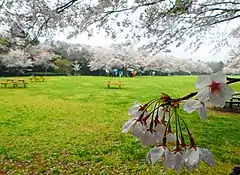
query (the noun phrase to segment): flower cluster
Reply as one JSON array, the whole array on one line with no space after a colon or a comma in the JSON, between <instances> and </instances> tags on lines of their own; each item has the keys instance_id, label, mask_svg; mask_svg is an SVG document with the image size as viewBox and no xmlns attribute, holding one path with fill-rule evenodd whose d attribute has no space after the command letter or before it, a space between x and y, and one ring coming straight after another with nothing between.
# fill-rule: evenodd
<instances>
[{"instance_id":1,"label":"flower cluster","mask_svg":"<svg viewBox=\"0 0 240 175\"><path fill-rule=\"evenodd\" d=\"M212 153L208 149L199 147L196 144L183 118L179 115L178 111L181 103L184 103L183 109L188 113L195 111L198 112L202 120L208 117L205 103L208 102L216 106L223 107L226 100L232 98L233 90L226 84L230 84L221 72L208 76L200 76L196 84L195 85L198 91L190 94L181 98L175 99L166 94L162 94L160 98L151 100L143 105L137 102L129 109L128 113L131 117L124 125L122 128L122 133L128 133L132 128L132 133L140 140L143 147L154 146L147 154L147 158L148 162L155 163L163 158L163 164L166 170L171 168L178 172L185 166L187 167L189 171L193 170L199 165L200 161L204 161L210 166L214 166L214 158ZM189 99L195 96L196 94L198 99Z\"/></svg>"}]
</instances>

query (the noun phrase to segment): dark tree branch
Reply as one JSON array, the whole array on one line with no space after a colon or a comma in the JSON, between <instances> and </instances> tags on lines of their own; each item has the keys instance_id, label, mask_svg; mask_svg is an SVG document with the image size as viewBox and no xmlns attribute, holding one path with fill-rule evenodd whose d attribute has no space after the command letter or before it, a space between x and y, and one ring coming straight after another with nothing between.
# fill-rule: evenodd
<instances>
[{"instance_id":1,"label":"dark tree branch","mask_svg":"<svg viewBox=\"0 0 240 175\"><path fill-rule=\"evenodd\" d=\"M240 2L228 1L226 2L217 2L206 4L200 4L201 7L199 8L209 7L207 6L221 5L225 5L229 4L236 5L240 5Z\"/></svg>"},{"instance_id":2,"label":"dark tree branch","mask_svg":"<svg viewBox=\"0 0 240 175\"><path fill-rule=\"evenodd\" d=\"M240 14L232 17L219 20L215 20L214 22L201 25L200 24L201 27L210 26L218 24L225 22L230 21L232 20L240 17Z\"/></svg>"},{"instance_id":3,"label":"dark tree branch","mask_svg":"<svg viewBox=\"0 0 240 175\"><path fill-rule=\"evenodd\" d=\"M58 14L62 12L74 4L77 0L72 0L67 3L61 6L56 8L56 11Z\"/></svg>"},{"instance_id":4,"label":"dark tree branch","mask_svg":"<svg viewBox=\"0 0 240 175\"><path fill-rule=\"evenodd\" d=\"M144 3L136 6L134 7L125 8L117 10L106 11L103 13L116 13L132 10L133 8L137 8L145 6L151 6L161 2L164 2L166 0L159 0L157 1L148 3Z\"/></svg>"},{"instance_id":5,"label":"dark tree branch","mask_svg":"<svg viewBox=\"0 0 240 175\"><path fill-rule=\"evenodd\" d=\"M0 8L2 8L4 4L5 0L3 0L1 4L0 3Z\"/></svg>"},{"instance_id":6,"label":"dark tree branch","mask_svg":"<svg viewBox=\"0 0 240 175\"><path fill-rule=\"evenodd\" d=\"M41 33L41 31L42 31L44 27L46 27L48 22L51 18L52 17L48 17L42 24L38 30L38 31L34 38L29 42L25 44L25 48L26 47L29 45L33 44L38 38Z\"/></svg>"}]
</instances>

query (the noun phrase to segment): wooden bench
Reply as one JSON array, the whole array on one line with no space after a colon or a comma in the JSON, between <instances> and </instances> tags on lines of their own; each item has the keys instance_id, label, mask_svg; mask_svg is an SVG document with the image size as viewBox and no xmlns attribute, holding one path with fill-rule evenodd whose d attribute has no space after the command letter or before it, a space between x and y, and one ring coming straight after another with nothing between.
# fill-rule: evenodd
<instances>
[{"instance_id":1,"label":"wooden bench","mask_svg":"<svg viewBox=\"0 0 240 175\"><path fill-rule=\"evenodd\" d=\"M233 95L232 99L230 99L230 100L225 102L227 105L228 103L231 110L233 107L233 105L237 105L239 108L240 104L240 92L234 92ZM226 105L225 106L226 108Z\"/></svg>"},{"instance_id":2,"label":"wooden bench","mask_svg":"<svg viewBox=\"0 0 240 175\"><path fill-rule=\"evenodd\" d=\"M106 84L108 88L112 88L113 86L117 86L121 89L123 86L123 82L121 81L107 81Z\"/></svg>"}]
</instances>

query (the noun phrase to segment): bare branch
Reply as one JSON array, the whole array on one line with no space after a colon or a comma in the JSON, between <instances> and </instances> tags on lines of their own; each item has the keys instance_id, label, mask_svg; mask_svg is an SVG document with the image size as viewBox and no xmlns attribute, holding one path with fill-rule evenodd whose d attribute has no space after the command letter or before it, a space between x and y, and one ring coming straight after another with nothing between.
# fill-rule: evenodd
<instances>
[{"instance_id":1,"label":"bare branch","mask_svg":"<svg viewBox=\"0 0 240 175\"><path fill-rule=\"evenodd\" d=\"M133 10L135 8L136 9L140 7L149 6L151 6L161 2L164 2L166 0L160 0L158 1L147 3L140 4L136 6L128 7L130 8L125 8L117 10L113 10L104 12L105 13L117 13L126 11Z\"/></svg>"},{"instance_id":2,"label":"bare branch","mask_svg":"<svg viewBox=\"0 0 240 175\"><path fill-rule=\"evenodd\" d=\"M3 0L0 5L0 8L2 8L4 4L5 0Z\"/></svg>"},{"instance_id":3,"label":"bare branch","mask_svg":"<svg viewBox=\"0 0 240 175\"><path fill-rule=\"evenodd\" d=\"M72 0L67 3L61 6L56 8L56 11L58 14L62 12L73 5L77 0Z\"/></svg>"}]
</instances>

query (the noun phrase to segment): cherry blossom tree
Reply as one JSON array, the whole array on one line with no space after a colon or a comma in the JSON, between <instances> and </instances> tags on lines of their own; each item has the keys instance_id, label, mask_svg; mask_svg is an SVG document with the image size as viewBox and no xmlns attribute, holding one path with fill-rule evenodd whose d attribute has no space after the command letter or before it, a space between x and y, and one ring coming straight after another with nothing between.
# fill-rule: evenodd
<instances>
[{"instance_id":1,"label":"cherry blossom tree","mask_svg":"<svg viewBox=\"0 0 240 175\"><path fill-rule=\"evenodd\" d=\"M28 57L27 53L23 50L11 50L9 53L2 56L3 57L1 61L4 66L11 71L16 71L17 75L17 77L20 73L24 73L26 71L30 71L33 64L32 60Z\"/></svg>"},{"instance_id":2,"label":"cherry blossom tree","mask_svg":"<svg viewBox=\"0 0 240 175\"><path fill-rule=\"evenodd\" d=\"M114 58L119 59L124 62L124 67L125 69L129 68L133 68L139 70L144 67L145 67L148 60L151 56L149 54L145 53L144 52L140 50L136 50L132 48L130 48L124 45L116 44L112 44L111 48L115 50L114 51L113 54Z\"/></svg>"},{"instance_id":3,"label":"cherry blossom tree","mask_svg":"<svg viewBox=\"0 0 240 175\"><path fill-rule=\"evenodd\" d=\"M124 62L119 59L112 58L111 61L110 59L106 65L106 70L118 69L122 69L124 66Z\"/></svg>"},{"instance_id":4,"label":"cherry blossom tree","mask_svg":"<svg viewBox=\"0 0 240 175\"><path fill-rule=\"evenodd\" d=\"M163 55L161 56L156 56L151 59L148 63L146 67L146 70L151 70L169 74L211 74L212 72L211 68L206 64L202 62L198 61L197 62L195 61L183 59L174 58L170 56Z\"/></svg>"},{"instance_id":5,"label":"cherry blossom tree","mask_svg":"<svg viewBox=\"0 0 240 175\"><path fill-rule=\"evenodd\" d=\"M52 42L52 46L53 50L54 53L61 56L61 57L66 59L72 62L77 61L81 66L81 72L87 74L89 74L90 73L89 66L88 66L90 61L93 59L93 56L91 52L90 46L81 44L72 44L64 42L59 42Z\"/></svg>"},{"instance_id":6,"label":"cherry blossom tree","mask_svg":"<svg viewBox=\"0 0 240 175\"><path fill-rule=\"evenodd\" d=\"M138 70L143 69L145 66L149 57L149 56L142 54L144 53L133 49L130 49L121 45L115 45L117 44L113 45L109 48L95 47L91 48L90 51L93 55L93 58L89 63L90 70L94 71L97 70L108 70L108 71L115 68L120 68L126 70L129 68L132 68Z\"/></svg>"},{"instance_id":7,"label":"cherry blossom tree","mask_svg":"<svg viewBox=\"0 0 240 175\"><path fill-rule=\"evenodd\" d=\"M93 35L94 31L100 31L99 29L105 30L108 35L115 39L117 35L126 36L126 42L136 43L143 38L146 42L141 45L145 48L153 51L166 50L168 46L173 44L177 47L184 43L188 37L194 39L189 44L190 47L197 48L207 39L214 40L217 44L227 44L227 40L224 39L238 35L240 26L227 30L217 30L213 33L213 29L217 29L220 24L224 25L230 22L239 20L239 9L240 3L233 1L211 0L195 1L191 0L187 1L183 1L151 0L147 1L139 0L130 1L118 0L95 0L91 1L69 0L48 1L44 0L31 0L27 1L21 0L17 1L11 0L0 0L0 21L2 21L2 25L9 26L15 25L13 30L16 36L32 39L28 42L34 41L37 37L45 35L50 35L55 31L63 31L67 28L70 32L65 33L71 38L83 32L87 32L89 36ZM226 37L214 37L221 35Z\"/></svg>"},{"instance_id":8,"label":"cherry blossom tree","mask_svg":"<svg viewBox=\"0 0 240 175\"><path fill-rule=\"evenodd\" d=\"M39 66L43 66L45 70L45 74L46 76L47 72L50 67L54 68L57 66L54 63L54 55L55 57L54 53L43 50L36 50L31 52L34 60L34 65Z\"/></svg>"},{"instance_id":9,"label":"cherry blossom tree","mask_svg":"<svg viewBox=\"0 0 240 175\"><path fill-rule=\"evenodd\" d=\"M207 65L211 68L214 73L218 72L223 70L224 65L223 61L217 61L219 62L215 61L214 61L207 62Z\"/></svg>"},{"instance_id":10,"label":"cherry blossom tree","mask_svg":"<svg viewBox=\"0 0 240 175\"><path fill-rule=\"evenodd\" d=\"M197 71L201 73L202 74L211 74L213 72L211 68L205 63L200 61L199 60L196 64Z\"/></svg>"},{"instance_id":11,"label":"cherry blossom tree","mask_svg":"<svg viewBox=\"0 0 240 175\"><path fill-rule=\"evenodd\" d=\"M181 74L179 75L186 74L210 74L213 72L210 67L206 63L199 61L194 61L185 59L181 59L175 58L167 55L163 55L157 54L159 55L152 56L140 50L139 51L125 47L121 45L114 44L111 48L93 47L91 51L93 54L93 60L89 62L90 70L104 70L108 69L109 70L114 67L113 62L116 68L121 68L125 69L129 68L133 68L139 71L141 70L148 71L156 71L162 74Z\"/></svg>"},{"instance_id":12,"label":"cherry blossom tree","mask_svg":"<svg viewBox=\"0 0 240 175\"><path fill-rule=\"evenodd\" d=\"M92 59L89 63L89 66L91 71L100 70L106 70L106 66L109 61L113 58L113 50L108 48L96 47L95 48L91 48L90 51L93 55L93 61Z\"/></svg>"},{"instance_id":13,"label":"cherry blossom tree","mask_svg":"<svg viewBox=\"0 0 240 175\"><path fill-rule=\"evenodd\" d=\"M240 74L240 54L239 47L235 47L237 48L232 49L230 53L229 52L229 56L226 61L225 66L223 69L223 71L225 74L229 74L238 75Z\"/></svg>"}]
</instances>

